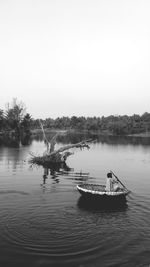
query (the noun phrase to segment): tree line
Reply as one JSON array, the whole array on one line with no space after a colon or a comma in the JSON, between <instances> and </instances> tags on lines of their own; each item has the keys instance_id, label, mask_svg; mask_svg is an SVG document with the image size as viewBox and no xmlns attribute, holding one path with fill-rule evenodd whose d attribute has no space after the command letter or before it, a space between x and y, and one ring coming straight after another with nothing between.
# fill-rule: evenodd
<instances>
[{"instance_id":1,"label":"tree line","mask_svg":"<svg viewBox=\"0 0 150 267\"><path fill-rule=\"evenodd\" d=\"M81 116L81 117L72 116L71 118L67 117L59 117L55 119L49 118L42 120L42 122L44 126L44 128L55 129L65 129L67 130L72 129L79 130L98 131L103 133L107 133L115 135L121 135L136 134L145 133L149 131L150 131L150 113L146 112L145 113L141 115L135 114L131 116L126 115L120 116L113 116L113 115L105 117L104 116L100 117L85 117ZM39 128L39 120L33 120L32 123L32 127L35 128Z\"/></svg>"},{"instance_id":2,"label":"tree line","mask_svg":"<svg viewBox=\"0 0 150 267\"><path fill-rule=\"evenodd\" d=\"M43 123L44 128L53 129L68 130L93 131L97 131L108 134L119 135L137 134L149 132L150 130L150 113L146 112L141 115L135 114L131 116L125 115L120 116L116 115L112 115L105 117L104 116L100 117L86 117L82 116L78 117L77 116L67 117L59 117L55 119L51 118L41 119L42 125ZM20 102L19 103L17 99L13 99L12 103L6 105L6 110L0 109L0 132L9 133L16 135L14 136L29 135L33 129L40 129L39 119L33 119L31 115L26 112L26 108L24 103Z\"/></svg>"}]
</instances>

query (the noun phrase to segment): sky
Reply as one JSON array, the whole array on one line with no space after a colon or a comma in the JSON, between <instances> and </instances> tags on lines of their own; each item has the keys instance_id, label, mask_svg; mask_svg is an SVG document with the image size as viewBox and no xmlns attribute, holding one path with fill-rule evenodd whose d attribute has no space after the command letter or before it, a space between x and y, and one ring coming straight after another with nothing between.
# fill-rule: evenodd
<instances>
[{"instance_id":1,"label":"sky","mask_svg":"<svg viewBox=\"0 0 150 267\"><path fill-rule=\"evenodd\" d=\"M35 118L53 118L65 116L97 116L142 114L150 111L150 0L0 0L0 109L5 109L6 103L11 102L14 97L25 103L28 112Z\"/></svg>"}]
</instances>

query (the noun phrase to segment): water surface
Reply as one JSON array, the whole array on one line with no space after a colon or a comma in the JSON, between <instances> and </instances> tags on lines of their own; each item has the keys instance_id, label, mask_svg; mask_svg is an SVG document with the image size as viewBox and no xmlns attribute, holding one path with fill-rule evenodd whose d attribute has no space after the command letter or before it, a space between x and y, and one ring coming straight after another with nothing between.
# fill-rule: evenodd
<instances>
[{"instance_id":1,"label":"water surface","mask_svg":"<svg viewBox=\"0 0 150 267\"><path fill-rule=\"evenodd\" d=\"M34 267L47 266L120 266L149 266L150 262L150 231L149 227L150 217L150 139L127 138L99 137L95 143L91 145L91 150L74 150L74 155L68 158L66 167L57 171L45 169L43 167L31 166L28 161L31 157L29 153L42 154L45 148L41 137L31 141L30 145L17 148L0 146L0 208L1 212L0 225L0 266L30 266ZM109 170L113 170L121 180L132 192L129 196L125 205L116 207L106 207L102 205L87 203L82 199L76 189L76 185L81 182L96 183L105 184L106 175ZM74 136L70 137L69 135L60 137L58 146L82 140L83 136ZM86 176L79 175L80 172L90 173Z\"/></svg>"}]
</instances>

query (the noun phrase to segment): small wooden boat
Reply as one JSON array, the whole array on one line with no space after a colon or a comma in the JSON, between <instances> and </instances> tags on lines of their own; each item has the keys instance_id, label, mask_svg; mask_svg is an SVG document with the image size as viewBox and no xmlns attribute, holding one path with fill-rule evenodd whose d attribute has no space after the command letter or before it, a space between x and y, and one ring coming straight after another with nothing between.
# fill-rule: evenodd
<instances>
[{"instance_id":1,"label":"small wooden boat","mask_svg":"<svg viewBox=\"0 0 150 267\"><path fill-rule=\"evenodd\" d=\"M126 188L120 188L116 191L106 191L105 187L104 185L92 184L81 184L76 186L81 195L85 197L89 197L94 199L95 198L109 200L114 200L123 199L128 195L130 191L125 189Z\"/></svg>"}]
</instances>

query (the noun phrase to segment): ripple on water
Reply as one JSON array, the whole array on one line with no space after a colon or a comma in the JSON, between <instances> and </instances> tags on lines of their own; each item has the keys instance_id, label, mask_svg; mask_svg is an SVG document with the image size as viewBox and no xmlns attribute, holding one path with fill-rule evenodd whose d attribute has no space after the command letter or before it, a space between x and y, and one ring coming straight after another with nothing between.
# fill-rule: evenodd
<instances>
[{"instance_id":1,"label":"ripple on water","mask_svg":"<svg viewBox=\"0 0 150 267\"><path fill-rule=\"evenodd\" d=\"M148 223L150 219L150 197L148 196L141 195L135 194L131 194L130 199L129 197L130 205L130 212L131 210L133 217L132 215L132 220L134 220L135 227L141 225L142 225L143 229L143 231L146 230L144 227L148 228L146 227L149 225ZM136 221L135 219L136 217Z\"/></svg>"},{"instance_id":2,"label":"ripple on water","mask_svg":"<svg viewBox=\"0 0 150 267\"><path fill-rule=\"evenodd\" d=\"M46 255L53 258L65 258L81 256L86 256L94 254L98 251L104 252L104 248L106 248L108 243L112 242L113 247L112 235L107 234L107 227L106 223L107 219L104 215L100 218L100 214L95 216L95 218L88 213L81 217L81 211L77 209L76 211L71 211L71 209L65 210L60 210L57 206L54 213L54 209L49 209L47 204L45 208L35 207L30 207L27 212L22 210L17 210L17 212L12 214L7 217L7 224L5 225L5 229L4 236L8 243L16 247L16 249L28 250L28 254L29 253L36 255ZM105 230L105 236L103 235Z\"/></svg>"},{"instance_id":3,"label":"ripple on water","mask_svg":"<svg viewBox=\"0 0 150 267\"><path fill-rule=\"evenodd\" d=\"M104 261L112 255L120 254L121 256L119 264L128 259L130 263L132 255L138 255L140 250L139 245L139 241L144 240L144 233L148 232L143 227L147 227L147 217L143 219L143 210L147 213L150 209L144 205L141 196L133 195L128 199L128 204L118 209L110 210L99 208L94 208L84 205L82 202L78 201L76 207L68 204L63 210L65 203L51 202L51 206L46 202L40 205L37 201L38 197L35 195L35 201L27 202L24 208L22 204L17 206L17 209L12 209L14 203L10 204L3 212L5 224L3 226L4 229L3 236L7 244L15 250L15 253L20 252L35 256L37 258L45 257L53 261L61 260L64 261L77 261L77 259L91 260L98 257ZM105 261L107 262L106 266L111 266L109 261ZM20 198L24 197L24 202L27 198L25 195ZM135 214L137 219L136 223L134 218ZM142 229L142 233L138 233L140 229ZM127 251L126 258L125 256L126 250ZM114 260L117 262L118 258Z\"/></svg>"},{"instance_id":4,"label":"ripple on water","mask_svg":"<svg viewBox=\"0 0 150 267\"><path fill-rule=\"evenodd\" d=\"M4 195L11 194L16 194L25 195L29 195L29 193L23 191L15 190L0 190L0 195L6 194Z\"/></svg>"}]
</instances>

